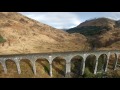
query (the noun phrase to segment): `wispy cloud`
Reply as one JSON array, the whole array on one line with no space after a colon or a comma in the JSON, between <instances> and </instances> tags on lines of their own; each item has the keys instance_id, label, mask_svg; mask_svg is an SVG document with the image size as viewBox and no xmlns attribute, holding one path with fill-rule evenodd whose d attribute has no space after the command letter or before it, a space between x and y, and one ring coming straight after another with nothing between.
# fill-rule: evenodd
<instances>
[{"instance_id":1,"label":"wispy cloud","mask_svg":"<svg viewBox=\"0 0 120 90\"><path fill-rule=\"evenodd\" d=\"M60 28L58 29L65 28L71 28L76 26L81 23L80 19L78 14L71 12L19 12L22 13L22 14L34 19L46 24L47 24L56 28Z\"/></svg>"},{"instance_id":2,"label":"wispy cloud","mask_svg":"<svg viewBox=\"0 0 120 90\"><path fill-rule=\"evenodd\" d=\"M62 29L63 28L70 28L74 27L78 25L82 22L84 21L92 18L105 17L117 20L120 20L120 12L21 12L19 13L23 13L22 14L34 19L46 24L47 24L56 28Z\"/></svg>"},{"instance_id":3,"label":"wispy cloud","mask_svg":"<svg viewBox=\"0 0 120 90\"><path fill-rule=\"evenodd\" d=\"M107 13L106 11L106 16L108 16L108 18L115 19L116 20L120 20L120 12L109 12Z\"/></svg>"}]
</instances>

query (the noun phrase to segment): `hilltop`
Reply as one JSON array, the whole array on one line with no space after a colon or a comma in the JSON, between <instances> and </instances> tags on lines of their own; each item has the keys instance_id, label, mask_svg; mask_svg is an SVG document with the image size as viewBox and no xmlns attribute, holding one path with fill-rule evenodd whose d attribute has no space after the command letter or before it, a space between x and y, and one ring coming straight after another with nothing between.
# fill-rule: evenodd
<instances>
[{"instance_id":1,"label":"hilltop","mask_svg":"<svg viewBox=\"0 0 120 90\"><path fill-rule=\"evenodd\" d=\"M68 30L67 31L67 32L72 33L77 32L75 33L80 33L86 36L89 36L98 35L106 31L114 29L117 25L115 24L118 23L114 20L106 18L94 18L96 19L87 20L84 22L75 27Z\"/></svg>"}]
</instances>

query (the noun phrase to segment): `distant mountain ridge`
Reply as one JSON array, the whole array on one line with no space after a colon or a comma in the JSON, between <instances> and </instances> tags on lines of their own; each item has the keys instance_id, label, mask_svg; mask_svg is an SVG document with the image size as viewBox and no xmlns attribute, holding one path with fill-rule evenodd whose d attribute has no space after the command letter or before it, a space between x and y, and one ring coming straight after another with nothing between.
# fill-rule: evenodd
<instances>
[{"instance_id":1,"label":"distant mountain ridge","mask_svg":"<svg viewBox=\"0 0 120 90\"><path fill-rule=\"evenodd\" d=\"M97 18L90 20L86 20L86 21L80 24L74 28L72 28L68 30L67 31L67 32L72 33L80 33L86 36L91 36L95 35L100 34L103 32L113 29L118 26L117 23L118 21L113 20L108 18Z\"/></svg>"}]
</instances>

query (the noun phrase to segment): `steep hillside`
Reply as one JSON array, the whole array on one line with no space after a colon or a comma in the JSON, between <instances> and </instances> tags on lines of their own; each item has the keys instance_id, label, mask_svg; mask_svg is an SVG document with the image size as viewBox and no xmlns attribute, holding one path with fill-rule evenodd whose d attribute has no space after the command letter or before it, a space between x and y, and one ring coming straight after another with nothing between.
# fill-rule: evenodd
<instances>
[{"instance_id":1,"label":"steep hillside","mask_svg":"<svg viewBox=\"0 0 120 90\"><path fill-rule=\"evenodd\" d=\"M120 29L112 29L114 30L110 30L105 33L104 33L100 35L95 39L94 43L98 49L104 50L102 49L107 50L120 50Z\"/></svg>"},{"instance_id":2,"label":"steep hillside","mask_svg":"<svg viewBox=\"0 0 120 90\"><path fill-rule=\"evenodd\" d=\"M27 53L37 53L48 52L65 51L85 50L89 50L89 45L87 42L87 41L86 37L80 34L70 34L61 30L59 30L47 25L34 20L15 12L0 12L0 34L2 41L1 43L0 41L0 54L4 54Z\"/></svg>"},{"instance_id":3,"label":"steep hillside","mask_svg":"<svg viewBox=\"0 0 120 90\"><path fill-rule=\"evenodd\" d=\"M76 27L69 30L66 32L73 33L80 33L86 36L88 40L91 45L92 50L93 49L102 50L116 50L120 49L120 21L116 21L111 19L105 18L96 18L98 19L87 20Z\"/></svg>"}]
</instances>

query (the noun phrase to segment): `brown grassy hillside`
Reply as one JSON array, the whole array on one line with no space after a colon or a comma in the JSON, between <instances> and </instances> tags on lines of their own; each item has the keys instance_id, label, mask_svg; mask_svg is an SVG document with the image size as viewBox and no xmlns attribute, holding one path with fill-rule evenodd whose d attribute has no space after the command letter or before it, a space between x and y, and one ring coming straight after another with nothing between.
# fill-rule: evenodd
<instances>
[{"instance_id":1,"label":"brown grassy hillside","mask_svg":"<svg viewBox=\"0 0 120 90\"><path fill-rule=\"evenodd\" d=\"M88 43L86 37L80 34L70 34L61 30L59 30L47 25L34 20L20 14L15 12L0 12L0 34L6 41L5 43L1 43L0 46L0 54L13 54L18 53L16 54L25 53L36 53L60 51L67 51L84 50L89 50L90 48Z\"/></svg>"},{"instance_id":2,"label":"brown grassy hillside","mask_svg":"<svg viewBox=\"0 0 120 90\"><path fill-rule=\"evenodd\" d=\"M120 29L112 29L114 30L110 30L105 33L102 34L97 37L98 39L98 41L96 41L96 46L98 46L98 48L102 50L102 49L107 50L120 50Z\"/></svg>"},{"instance_id":3,"label":"brown grassy hillside","mask_svg":"<svg viewBox=\"0 0 120 90\"><path fill-rule=\"evenodd\" d=\"M116 21L108 18L94 18L96 19L87 20L84 22L80 24L76 27L69 30L67 31L70 33L80 33L86 36L88 40L91 45L92 50L93 49L102 50L119 50L120 48L120 21Z\"/></svg>"}]
</instances>

